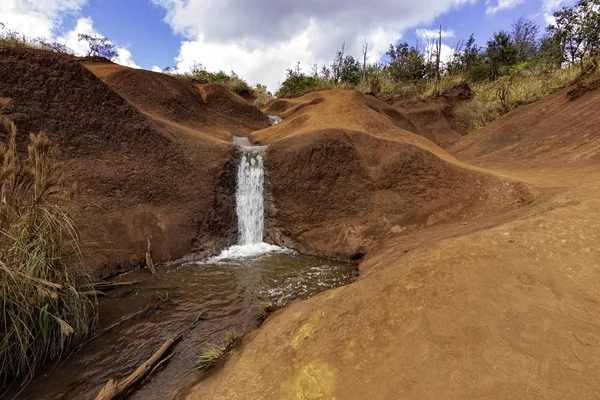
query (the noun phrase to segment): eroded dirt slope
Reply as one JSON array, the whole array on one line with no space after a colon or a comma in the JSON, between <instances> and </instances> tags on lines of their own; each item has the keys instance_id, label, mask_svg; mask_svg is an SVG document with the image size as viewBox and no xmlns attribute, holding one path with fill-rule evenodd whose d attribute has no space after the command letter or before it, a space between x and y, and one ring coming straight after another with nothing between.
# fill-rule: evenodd
<instances>
[{"instance_id":1,"label":"eroded dirt slope","mask_svg":"<svg viewBox=\"0 0 600 400\"><path fill-rule=\"evenodd\" d=\"M595 164L600 157L599 107L600 103L600 77L594 76L582 80L575 85L547 97L536 103L518 108L480 130L469 135L448 150L460 159L478 165L519 169L546 167L582 166L589 163Z\"/></svg>"},{"instance_id":2,"label":"eroded dirt slope","mask_svg":"<svg viewBox=\"0 0 600 400\"><path fill-rule=\"evenodd\" d=\"M262 327L245 338L242 346L220 367L198 384L181 392L181 398L194 399L441 399L596 399L600 385L599 362L600 352L600 161L594 154L594 138L599 136L600 114L593 112L592 104L599 93L588 87L577 108L567 101L570 88L541 102L519 109L456 145L459 156L500 170L499 174L528 182L540 194L536 202L501 217L493 213L486 219L493 221L492 227L472 221L389 238L361 265L361 278L355 283L291 305L271 316ZM454 237L441 232L450 226L455 232ZM517 129L523 134L513 137L511 129ZM543 120L554 119L554 127Z\"/></svg>"},{"instance_id":3,"label":"eroded dirt slope","mask_svg":"<svg viewBox=\"0 0 600 400\"><path fill-rule=\"evenodd\" d=\"M370 96L365 96L355 91L339 90L315 93L291 100L279 100L271 104L267 112L283 114L285 120L274 127L253 133L250 137L257 143L267 144L267 162L268 196L266 222L269 239L276 243L345 260L360 260L386 236L404 234L427 227L453 222L465 223L488 214L511 210L533 201L536 195L525 185L467 168L442 149L427 139L402 127L411 128L410 122L385 104Z\"/></svg>"},{"instance_id":4,"label":"eroded dirt slope","mask_svg":"<svg viewBox=\"0 0 600 400\"><path fill-rule=\"evenodd\" d=\"M235 179L235 153L230 141L232 132L247 133L255 129L268 126L268 118L255 109L243 124L238 122L237 110L245 105L231 104L229 112L225 101L217 102L205 99L206 95L192 84L170 76L125 68L111 64L96 64L92 66L107 83L100 79L73 57L34 50L0 49L0 96L13 98L7 115L15 121L19 130L19 140L24 147L29 132L43 130L60 149L62 158L70 163L71 178L79 187L79 200L84 207L80 224L89 247L86 253L89 263L94 266L136 265L144 259L147 237L151 239L153 258L159 262L180 257L192 249L214 251L234 241L236 228L234 199ZM144 92L153 94L153 98L134 97ZM129 79L138 88L135 92L127 83ZM124 74L118 79L111 74ZM223 87L212 91L219 93Z\"/></svg>"}]
</instances>

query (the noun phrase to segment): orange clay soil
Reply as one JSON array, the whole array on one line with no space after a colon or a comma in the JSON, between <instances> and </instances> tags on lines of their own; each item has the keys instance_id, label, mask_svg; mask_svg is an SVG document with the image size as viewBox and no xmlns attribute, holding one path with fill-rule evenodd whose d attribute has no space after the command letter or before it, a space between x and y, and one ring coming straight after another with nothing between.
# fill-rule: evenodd
<instances>
[{"instance_id":1,"label":"orange clay soil","mask_svg":"<svg viewBox=\"0 0 600 400\"><path fill-rule=\"evenodd\" d=\"M275 211L271 211L271 226L305 232L290 236L308 246L353 249L350 238L368 235L361 227L370 220L369 229L381 230L378 242L366 247L361 276L357 282L290 305L271 316L263 326L243 339L243 345L224 363L192 387L182 390L179 398L200 399L596 399L600 390L600 135L600 90L586 89L585 82L577 97L569 95L572 87L531 105L518 109L451 147L461 162L431 144L394 127L395 123L368 108L375 101L351 92L320 93L270 105L283 110L287 118L282 124L251 136L269 145L267 163ZM284 214L289 227L280 226L279 214L294 201L278 197L287 190L293 191L300 219ZM285 174L273 171L284 165L284 159L293 164L286 184L278 181ZM421 217L406 221L400 216L413 209L402 204L414 204L414 214ZM310 196L295 187L315 176L313 183L302 187ZM361 193L357 182L371 188L370 194ZM325 174L316 166L327 164ZM338 194L349 184L353 190ZM390 222L396 209L398 222ZM335 216L348 219L339 224Z\"/></svg>"},{"instance_id":2,"label":"orange clay soil","mask_svg":"<svg viewBox=\"0 0 600 400\"><path fill-rule=\"evenodd\" d=\"M266 109L267 114L280 109L285 119L272 128L252 133L250 137L257 143L267 144L267 191L266 224L268 239L278 244L345 260L360 260L386 236L400 234L406 235L427 227L485 219L490 216L512 211L533 201L536 195L527 185L480 171L459 162L448 153L430 141L403 128L411 125L388 106L371 96L365 96L355 91L327 91L307 95L295 100L277 100Z\"/></svg>"},{"instance_id":3,"label":"orange clay soil","mask_svg":"<svg viewBox=\"0 0 600 400\"><path fill-rule=\"evenodd\" d=\"M69 162L70 179L78 184L78 200L83 206L80 224L85 242L84 252L87 261L100 276L110 273L116 268L124 268L144 263L147 237L151 240L153 259L157 262L178 258L193 250L201 252L213 253L236 241L235 190L235 149L231 142L232 134L248 135L251 131L269 126L268 117L221 85L195 85L187 80L152 72L127 68L110 63L85 63L71 56L28 49L0 49L0 96L14 99L7 112L18 126L20 147L25 149L28 132L44 130L58 147L64 160Z\"/></svg>"}]
</instances>

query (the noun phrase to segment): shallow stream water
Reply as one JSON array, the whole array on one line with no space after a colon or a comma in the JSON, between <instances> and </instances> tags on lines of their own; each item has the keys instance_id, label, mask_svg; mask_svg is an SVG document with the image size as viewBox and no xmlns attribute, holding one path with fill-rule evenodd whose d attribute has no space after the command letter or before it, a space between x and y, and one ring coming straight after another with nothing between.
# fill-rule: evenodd
<instances>
[{"instance_id":1,"label":"shallow stream water","mask_svg":"<svg viewBox=\"0 0 600 400\"><path fill-rule=\"evenodd\" d=\"M48 366L18 396L14 386L6 398L29 399L93 399L110 378L122 380L152 355L164 341L182 332L184 339L174 348L174 356L163 369L156 372L128 398L135 399L169 399L200 376L194 368L195 361L206 343L217 343L227 331L234 328L239 333L246 333L258 326L257 312L262 302L270 300L287 302L307 298L324 290L349 283L354 279L357 266L289 252L274 252L246 258L183 263L159 268L153 277L146 269L120 276L117 281L138 281L138 284L110 291L100 301L100 320L96 335L66 359Z\"/></svg>"}]
</instances>

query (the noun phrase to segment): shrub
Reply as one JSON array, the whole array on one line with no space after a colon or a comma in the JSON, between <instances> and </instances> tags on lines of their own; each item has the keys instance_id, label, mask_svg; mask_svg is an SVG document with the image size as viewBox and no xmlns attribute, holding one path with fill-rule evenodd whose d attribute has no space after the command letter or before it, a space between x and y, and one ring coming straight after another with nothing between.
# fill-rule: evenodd
<instances>
[{"instance_id":1,"label":"shrub","mask_svg":"<svg viewBox=\"0 0 600 400\"><path fill-rule=\"evenodd\" d=\"M249 99L255 99L255 90L251 87L233 71L229 75L223 71L219 71L215 73L209 71L200 63L194 62L189 72L183 75L188 78L203 83L224 83L229 89L248 100Z\"/></svg>"},{"instance_id":2,"label":"shrub","mask_svg":"<svg viewBox=\"0 0 600 400\"><path fill-rule=\"evenodd\" d=\"M71 200L72 191L67 187L63 175L63 165L57 162L50 141L43 133L31 134L27 157L22 156L17 152L15 124L8 119L0 116L1 124L8 135L8 144L0 143L0 195L2 200L0 214L0 387L8 380L22 377L31 378L37 369L44 361L60 356L66 348L85 337L96 322L96 296L91 289L91 279L82 264L78 242L78 236L73 223L74 206ZM8 103L7 99L0 99L0 112Z\"/></svg>"},{"instance_id":3,"label":"shrub","mask_svg":"<svg viewBox=\"0 0 600 400\"><path fill-rule=\"evenodd\" d=\"M268 102L273 99L272 93L268 91L265 85L257 84L254 89L255 97L254 102L253 100L253 105L260 109L264 108Z\"/></svg>"}]
</instances>

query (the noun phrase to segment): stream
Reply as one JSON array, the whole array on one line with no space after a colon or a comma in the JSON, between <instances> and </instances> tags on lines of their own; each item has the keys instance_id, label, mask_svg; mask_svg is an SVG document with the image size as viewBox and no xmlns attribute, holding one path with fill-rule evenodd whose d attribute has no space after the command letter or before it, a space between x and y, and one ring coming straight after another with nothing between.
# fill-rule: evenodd
<instances>
[{"instance_id":1,"label":"stream","mask_svg":"<svg viewBox=\"0 0 600 400\"><path fill-rule=\"evenodd\" d=\"M13 387L6 399L93 399L110 378L123 380L152 355L164 341L183 332L184 339L174 348L174 356L163 369L156 372L127 398L162 400L172 398L179 390L195 381L200 375L195 369L195 363L205 343L217 343L230 328L243 335L260 325L256 315L261 303L268 300L286 302L307 298L327 289L350 283L355 277L357 266L284 251L237 259L190 262L161 267L153 277L146 269L120 276L116 281L138 281L138 284L110 291L100 301L100 318L96 336L74 351L68 358L48 366L17 396L18 388Z\"/></svg>"},{"instance_id":2,"label":"stream","mask_svg":"<svg viewBox=\"0 0 600 400\"><path fill-rule=\"evenodd\" d=\"M129 399L160 400L171 398L200 377L194 365L206 343L218 344L226 333L233 329L239 334L245 334L259 326L258 312L262 303L269 301L283 304L310 297L322 291L353 282L358 271L355 265L303 255L264 242L264 165L266 157L266 146L252 146L248 138L234 136L234 142L238 147L238 168L236 194L236 208L238 219L238 243L212 259L182 262L160 267L155 275L144 269L122 275L112 281L137 283L109 291L99 302L99 324L93 336L59 361L47 366L23 389L14 384L5 397L11 399L94 399L100 390L110 379L123 380L147 360L167 340L182 334L184 339L175 347L173 356L163 368L153 373L129 395ZM282 118L270 116L272 124L280 122Z\"/></svg>"}]
</instances>

